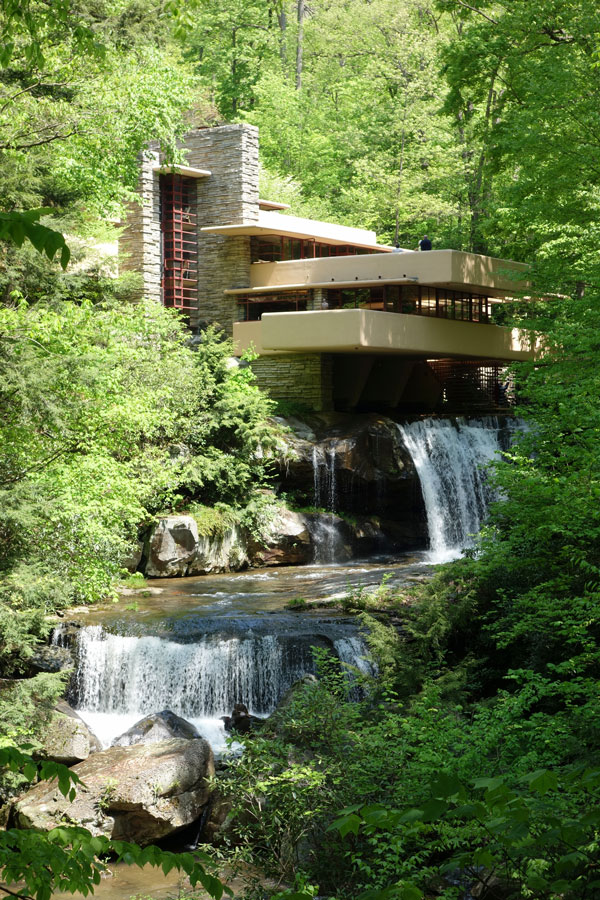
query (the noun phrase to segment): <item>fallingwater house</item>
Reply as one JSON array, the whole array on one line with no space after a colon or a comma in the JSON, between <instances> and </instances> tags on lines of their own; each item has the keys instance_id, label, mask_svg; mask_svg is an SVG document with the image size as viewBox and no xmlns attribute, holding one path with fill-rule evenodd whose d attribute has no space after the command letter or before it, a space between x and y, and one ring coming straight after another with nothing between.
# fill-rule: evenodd
<instances>
[{"instance_id":1,"label":"fallingwater house","mask_svg":"<svg viewBox=\"0 0 600 900\"><path fill-rule=\"evenodd\" d=\"M238 356L253 346L259 356L252 364L260 385L276 399L298 401L317 410L439 411L466 408L489 408L506 403L501 374L507 362L531 358L534 352L523 332L493 324L495 309L525 286L526 265L455 250L401 251L378 244L372 231L286 215L287 205L258 198L258 130L253 126L238 124L196 130L185 137L186 165L164 166L156 152L144 157L139 190L143 203L131 206L119 249L126 256L122 268L142 272L144 294L184 313L193 331L216 322L234 339Z\"/></svg>"}]
</instances>

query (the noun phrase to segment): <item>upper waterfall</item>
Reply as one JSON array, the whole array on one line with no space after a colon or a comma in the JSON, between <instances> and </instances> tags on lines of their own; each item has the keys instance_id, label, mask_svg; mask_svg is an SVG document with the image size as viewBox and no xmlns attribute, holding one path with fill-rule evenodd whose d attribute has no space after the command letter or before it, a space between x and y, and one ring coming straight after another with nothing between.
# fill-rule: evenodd
<instances>
[{"instance_id":1,"label":"upper waterfall","mask_svg":"<svg viewBox=\"0 0 600 900\"><path fill-rule=\"evenodd\" d=\"M484 521L489 503L492 498L486 469L501 453L501 429L495 416L472 420L426 419L398 426L406 446L412 457L420 481L426 513L429 537L429 561L439 563L457 558L465 548L471 546Z\"/></svg>"}]
</instances>

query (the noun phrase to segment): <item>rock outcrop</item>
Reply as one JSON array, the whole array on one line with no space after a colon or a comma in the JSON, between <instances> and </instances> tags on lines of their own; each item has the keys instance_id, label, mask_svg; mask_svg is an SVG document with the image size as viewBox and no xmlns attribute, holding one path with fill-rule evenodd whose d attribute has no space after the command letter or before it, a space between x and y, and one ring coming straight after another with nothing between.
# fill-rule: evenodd
<instances>
[{"instance_id":1,"label":"rock outcrop","mask_svg":"<svg viewBox=\"0 0 600 900\"><path fill-rule=\"evenodd\" d=\"M279 449L280 489L286 492L300 508L315 508L314 512L302 513L281 509L260 540L237 525L230 526L222 535L207 536L199 534L197 521L190 515L161 516L147 537L140 567L150 577L185 576L241 570L248 565L263 566L298 565L325 560L320 552L325 532L335 531L337 562L382 549L410 549L424 545L427 535L420 484L411 458L404 445L397 423L378 414L356 415L330 413L312 416L307 423L294 417L279 420L287 429ZM336 517L339 512L351 518ZM320 510L331 510L325 515Z\"/></svg>"},{"instance_id":2,"label":"rock outcrop","mask_svg":"<svg viewBox=\"0 0 600 900\"><path fill-rule=\"evenodd\" d=\"M234 571L244 568L248 563L245 544L242 533L237 526L230 526L221 537L211 537L199 535L197 522L191 515L173 515L160 518L149 535L145 547L143 568L146 575L156 577L192 575Z\"/></svg>"},{"instance_id":3,"label":"rock outcrop","mask_svg":"<svg viewBox=\"0 0 600 900\"><path fill-rule=\"evenodd\" d=\"M69 766L86 760L92 753L101 751L102 745L85 723L66 701L59 700L49 722L45 727L40 751L38 751L40 756Z\"/></svg>"},{"instance_id":4,"label":"rock outcrop","mask_svg":"<svg viewBox=\"0 0 600 900\"><path fill-rule=\"evenodd\" d=\"M312 562L314 555L313 543L307 516L287 509L282 509L270 524L267 532L260 541L250 535L248 543L248 552L252 566L300 565Z\"/></svg>"},{"instance_id":5,"label":"rock outcrop","mask_svg":"<svg viewBox=\"0 0 600 900\"><path fill-rule=\"evenodd\" d=\"M34 674L40 672L57 672L66 670L74 667L75 663L72 655L70 651L67 647L54 645L40 645L35 651L28 661L30 670Z\"/></svg>"},{"instance_id":6,"label":"rock outcrop","mask_svg":"<svg viewBox=\"0 0 600 900\"><path fill-rule=\"evenodd\" d=\"M103 835L116 839L132 841L144 846L191 824L200 816L209 799L210 789L206 780L215 773L213 756L209 743L200 739L175 739L147 745L143 744L127 747L113 747L95 754L73 768L85 784L78 786L76 798L72 803L61 795L55 782L40 782L14 804L14 817L18 827L47 831L64 822L85 826L93 835Z\"/></svg>"},{"instance_id":7,"label":"rock outcrop","mask_svg":"<svg viewBox=\"0 0 600 900\"><path fill-rule=\"evenodd\" d=\"M309 423L294 418L278 420L288 428L280 458L280 473L282 489L298 498L301 505L331 508L353 514L378 515L404 525L404 544L415 545L422 542L424 528L414 525L424 519L419 481L411 458L404 445L396 422L378 414L354 415L337 413L323 414L310 417Z\"/></svg>"},{"instance_id":8,"label":"rock outcrop","mask_svg":"<svg viewBox=\"0 0 600 900\"><path fill-rule=\"evenodd\" d=\"M173 738L190 740L199 738L200 736L196 728L189 722L167 709L157 713L147 716L136 722L130 729L112 741L112 746L130 746L142 743L147 744L155 743Z\"/></svg>"},{"instance_id":9,"label":"rock outcrop","mask_svg":"<svg viewBox=\"0 0 600 900\"><path fill-rule=\"evenodd\" d=\"M333 513L313 512L299 513L282 507L261 539L235 528L230 529L221 540L199 536L195 520L190 516L171 516L162 518L154 528L148 539L146 561L144 568L146 576L162 577L206 574L213 572L237 571L248 566L291 566L317 562L344 561L378 551L403 546L406 542L403 526L393 521L383 521L374 517L356 515L346 519Z\"/></svg>"},{"instance_id":10,"label":"rock outcrop","mask_svg":"<svg viewBox=\"0 0 600 900\"><path fill-rule=\"evenodd\" d=\"M226 731L241 734L247 734L263 724L264 720L249 713L247 706L243 703L239 702L234 705L231 716L225 716L221 717Z\"/></svg>"}]
</instances>

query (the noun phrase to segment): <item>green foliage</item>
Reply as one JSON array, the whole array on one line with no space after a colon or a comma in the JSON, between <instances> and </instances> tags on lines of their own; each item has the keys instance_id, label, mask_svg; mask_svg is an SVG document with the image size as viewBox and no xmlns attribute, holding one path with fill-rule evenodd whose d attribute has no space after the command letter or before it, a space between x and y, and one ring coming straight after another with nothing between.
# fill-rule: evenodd
<instances>
[{"instance_id":1,"label":"green foliage","mask_svg":"<svg viewBox=\"0 0 600 900\"><path fill-rule=\"evenodd\" d=\"M228 507L224 504L220 504L215 507L210 507L197 504L191 504L185 512L193 516L198 526L198 530L199 534L204 536L222 538L228 529L237 524L239 520L239 515L232 508Z\"/></svg>"},{"instance_id":2,"label":"green foliage","mask_svg":"<svg viewBox=\"0 0 600 900\"><path fill-rule=\"evenodd\" d=\"M147 587L147 580L141 572L129 573L119 581L119 587L123 587L134 590L138 590Z\"/></svg>"},{"instance_id":3,"label":"green foliage","mask_svg":"<svg viewBox=\"0 0 600 900\"><path fill-rule=\"evenodd\" d=\"M250 370L228 366L231 345L212 331L205 332L202 344L193 351L187 344L188 336L175 315L153 303L124 304L109 299L103 303L22 302L0 309L1 438L4 450L0 471L0 627L4 638L0 660L5 672L19 670L37 640L48 632L43 615L71 602L89 602L110 593L131 541L157 510L193 501L205 509L209 504L228 503L239 507L251 500L269 471L266 453L276 437L266 418L271 406L254 384ZM224 523L224 506L217 514Z\"/></svg>"},{"instance_id":4,"label":"green foliage","mask_svg":"<svg viewBox=\"0 0 600 900\"><path fill-rule=\"evenodd\" d=\"M345 811L330 827L345 837L349 834L385 835L387 853L398 852L397 867L401 867L408 847L437 831L446 860L438 869L442 874L457 873L460 883L472 891L499 884L507 896L517 898L528 896L553 900L593 896L600 886L597 873L598 852L597 833L599 820L598 797L600 778L598 771L576 769L560 774L542 769L524 775L516 783L504 776L480 778L466 784L454 776L441 771L431 784L429 798L421 808L397 810L378 805L355 807ZM416 866L409 880L367 894L374 900L396 895L393 890L412 886L416 898L432 888L433 873L422 874ZM442 896L456 896L450 888ZM582 817L581 809L588 810Z\"/></svg>"},{"instance_id":5,"label":"green foliage","mask_svg":"<svg viewBox=\"0 0 600 900\"><path fill-rule=\"evenodd\" d=\"M298 867L302 846L319 826L324 810L331 808L331 791L325 774L312 762L290 757L291 747L281 739L255 737L244 742L244 753L231 766L223 789L233 804L232 814L235 818L230 838L237 846L235 858L259 863L267 873L289 879ZM267 805L273 810L273 814L264 814Z\"/></svg>"},{"instance_id":6,"label":"green foliage","mask_svg":"<svg viewBox=\"0 0 600 900\"><path fill-rule=\"evenodd\" d=\"M13 744L26 741L34 753L40 749L40 734L51 719L57 699L64 693L66 685L66 676L71 673L40 673L32 677L0 681L0 747L10 748ZM14 766L11 771L7 770L0 774L0 803L4 802L10 795L23 788L24 778Z\"/></svg>"},{"instance_id":7,"label":"green foliage","mask_svg":"<svg viewBox=\"0 0 600 900\"><path fill-rule=\"evenodd\" d=\"M299 596L291 599L289 601L286 605L286 608L293 610L303 610L309 607L308 601L303 597Z\"/></svg>"},{"instance_id":8,"label":"green foliage","mask_svg":"<svg viewBox=\"0 0 600 900\"><path fill-rule=\"evenodd\" d=\"M63 269L67 267L70 257L70 251L62 234L39 223L39 217L52 211L51 209L32 209L25 212L0 212L0 240L11 241L20 248L26 239L40 252L44 252L51 261L60 250L60 262Z\"/></svg>"},{"instance_id":9,"label":"green foliage","mask_svg":"<svg viewBox=\"0 0 600 900\"><path fill-rule=\"evenodd\" d=\"M297 401L280 400L282 399L276 401L275 407L274 411L276 415L284 417L297 417L302 418L308 415L314 414L312 408L307 404Z\"/></svg>"},{"instance_id":10,"label":"green foliage","mask_svg":"<svg viewBox=\"0 0 600 900\"><path fill-rule=\"evenodd\" d=\"M360 584L350 586L347 594L342 598L341 602L342 608L346 611L372 609L387 605L391 601L395 594L389 583L392 573L385 573L380 584L375 590L368 590L366 585ZM344 519L349 520L349 516L343 516Z\"/></svg>"},{"instance_id":11,"label":"green foliage","mask_svg":"<svg viewBox=\"0 0 600 900\"><path fill-rule=\"evenodd\" d=\"M64 269L71 255L63 234L38 220L42 214L68 210L72 220L88 220L94 211L119 213L122 200L131 198L137 182L138 167L137 158L151 139L159 142L170 159L174 157L176 141L184 129L183 113L193 102L193 78L170 43L170 19L151 2L142 5L128 0L74 3L69 0L20 0L3 4L0 14L1 53L0 58L0 167L2 186L0 190L0 239L21 246L25 240L52 259L58 253ZM140 17L152 23L152 27L136 28Z\"/></svg>"}]
</instances>

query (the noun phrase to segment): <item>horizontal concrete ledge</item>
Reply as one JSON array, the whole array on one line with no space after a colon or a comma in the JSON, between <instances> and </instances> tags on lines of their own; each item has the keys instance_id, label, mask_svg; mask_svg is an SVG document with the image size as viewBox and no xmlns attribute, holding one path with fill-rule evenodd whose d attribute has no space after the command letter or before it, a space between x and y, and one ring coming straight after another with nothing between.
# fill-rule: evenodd
<instances>
[{"instance_id":1,"label":"horizontal concrete ledge","mask_svg":"<svg viewBox=\"0 0 600 900\"><path fill-rule=\"evenodd\" d=\"M184 165L166 165L161 165L153 166L153 172L160 174L176 174L192 178L202 178L211 176L211 171L192 167Z\"/></svg>"},{"instance_id":2,"label":"horizontal concrete ledge","mask_svg":"<svg viewBox=\"0 0 600 900\"><path fill-rule=\"evenodd\" d=\"M252 264L250 276L252 287L261 288L302 284L306 286L324 285L330 282L337 285L354 282L382 282L395 283L404 278L416 278L420 284L482 294L501 298L518 295L527 285L526 277L527 266L513 262L455 250L440 250L424 252L383 253Z\"/></svg>"},{"instance_id":3,"label":"horizontal concrete ledge","mask_svg":"<svg viewBox=\"0 0 600 900\"><path fill-rule=\"evenodd\" d=\"M278 353L370 353L399 355L428 358L494 359L502 362L533 359L540 348L537 339L520 330L491 325L361 309L329 310L283 313L265 313L260 322L234 323L234 337L237 353L241 354L252 345L260 355L274 355Z\"/></svg>"},{"instance_id":4,"label":"horizontal concrete ledge","mask_svg":"<svg viewBox=\"0 0 600 900\"><path fill-rule=\"evenodd\" d=\"M200 230L205 233L212 233L227 236L242 235L246 236L259 235L269 236L278 235L297 239L321 241L334 245L349 245L372 250L387 254L392 248L377 244L375 232L363 229L288 215L271 210L259 209L258 220L235 222L226 225L204 226Z\"/></svg>"},{"instance_id":5,"label":"horizontal concrete ledge","mask_svg":"<svg viewBox=\"0 0 600 900\"><path fill-rule=\"evenodd\" d=\"M258 202L259 206L259 209L278 211L279 210L285 210L290 209L290 205L285 203L281 203L276 201L272 201L259 198Z\"/></svg>"}]
</instances>

